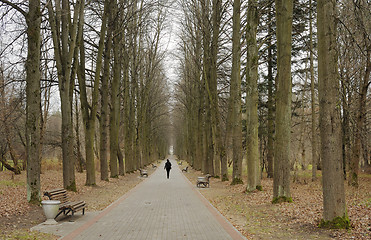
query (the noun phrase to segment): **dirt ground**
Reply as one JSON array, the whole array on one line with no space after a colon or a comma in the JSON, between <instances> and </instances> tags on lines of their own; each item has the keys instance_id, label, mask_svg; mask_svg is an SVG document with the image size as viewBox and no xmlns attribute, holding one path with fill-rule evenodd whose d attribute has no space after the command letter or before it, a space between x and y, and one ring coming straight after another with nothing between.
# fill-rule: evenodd
<instances>
[{"instance_id":1,"label":"dirt ground","mask_svg":"<svg viewBox=\"0 0 371 240\"><path fill-rule=\"evenodd\" d=\"M230 186L230 182L222 182L218 179L211 178L210 188L201 188L200 192L240 231L249 239L371 239L371 175L363 175L360 180L360 186L358 190L347 187L347 204L348 212L353 228L349 230L329 230L319 229L317 225L322 216L322 193L320 180L313 182L303 177L296 183L292 184L291 191L294 202L271 205L273 180L264 178L262 182L263 190L245 194L245 185ZM45 221L41 207L29 205L26 200L25 172L16 176L8 172L0 172L0 239L56 239L55 236L42 234L28 231L31 227ZM99 180L99 173L97 173L97 187L85 187L85 174L76 173L77 193L69 193L71 198L85 200L88 206L87 211L93 211L102 210L143 180L139 176L139 171L116 179L112 179L108 182ZM41 176L42 191L62 187L62 171L45 171ZM196 183L197 176L201 176L201 173L189 168L189 172L185 174L192 183ZM148 167L149 175L155 170Z\"/></svg>"},{"instance_id":2,"label":"dirt ground","mask_svg":"<svg viewBox=\"0 0 371 240\"><path fill-rule=\"evenodd\" d=\"M346 230L335 230L321 229L317 227L322 217L323 205L321 180L319 179L315 182L311 182L310 177L299 177L297 183L292 183L291 188L293 203L272 204L273 194L273 180L265 178L262 181L263 191L257 191L246 194L245 189L246 185L240 185L230 186L231 181L223 182L219 179L213 178L210 179L210 188L204 188L200 189L201 194L206 198L245 236L249 239L334 239L371 239L371 174L361 176L359 189L356 190L350 187L346 186L346 197L348 213L352 225L352 229ZM201 172L191 169L186 175L194 185L198 176L202 176ZM243 182L246 183L246 177Z\"/></svg>"}]
</instances>

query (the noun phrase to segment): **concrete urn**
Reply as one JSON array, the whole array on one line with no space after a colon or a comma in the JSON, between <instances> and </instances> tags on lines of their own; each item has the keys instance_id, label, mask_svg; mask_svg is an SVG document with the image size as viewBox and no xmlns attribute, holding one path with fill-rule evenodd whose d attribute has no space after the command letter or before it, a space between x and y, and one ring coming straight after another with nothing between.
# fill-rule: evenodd
<instances>
[{"instance_id":1,"label":"concrete urn","mask_svg":"<svg viewBox=\"0 0 371 240\"><path fill-rule=\"evenodd\" d=\"M59 207L59 206L61 202L57 200L44 200L41 202L44 213L47 219L43 224L57 224L57 223L54 219L58 213Z\"/></svg>"}]
</instances>

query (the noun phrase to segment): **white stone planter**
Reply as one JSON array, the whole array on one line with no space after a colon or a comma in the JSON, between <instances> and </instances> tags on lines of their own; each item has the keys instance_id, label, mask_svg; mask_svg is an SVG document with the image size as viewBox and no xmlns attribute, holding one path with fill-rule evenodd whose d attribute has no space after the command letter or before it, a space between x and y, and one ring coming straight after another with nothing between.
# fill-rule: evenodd
<instances>
[{"instance_id":1,"label":"white stone planter","mask_svg":"<svg viewBox=\"0 0 371 240\"><path fill-rule=\"evenodd\" d=\"M44 212L44 213L47 219L43 224L57 224L57 223L54 219L58 213L60 202L61 201L55 200L44 200L41 202Z\"/></svg>"}]
</instances>

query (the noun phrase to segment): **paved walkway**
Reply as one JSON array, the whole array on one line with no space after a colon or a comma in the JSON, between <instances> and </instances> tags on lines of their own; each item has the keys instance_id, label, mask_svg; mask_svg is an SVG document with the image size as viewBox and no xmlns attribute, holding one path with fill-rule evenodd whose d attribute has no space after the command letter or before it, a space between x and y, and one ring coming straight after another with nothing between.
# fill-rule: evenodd
<instances>
[{"instance_id":1,"label":"paved walkway","mask_svg":"<svg viewBox=\"0 0 371 240\"><path fill-rule=\"evenodd\" d=\"M109 239L166 240L184 239L199 240L212 240L245 239L222 215L215 210L181 172L177 165L176 161L170 160L173 166L170 175L170 179L166 179L166 172L163 168L165 162L162 162L158 169L153 173L148 178L107 208L98 214L87 214L78 219L85 219L85 223L77 227L70 226L75 224L62 223L66 226L58 226L59 224L54 227L54 233L58 235L63 235L63 239L84 239L88 240L97 239ZM48 232L53 226L45 226L32 229ZM69 229L67 234L65 229Z\"/></svg>"}]
</instances>

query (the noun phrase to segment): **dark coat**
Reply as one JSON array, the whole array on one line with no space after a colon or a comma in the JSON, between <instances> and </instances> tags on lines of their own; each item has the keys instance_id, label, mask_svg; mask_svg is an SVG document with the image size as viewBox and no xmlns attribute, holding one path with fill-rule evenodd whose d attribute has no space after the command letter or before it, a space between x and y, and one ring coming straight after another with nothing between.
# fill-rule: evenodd
<instances>
[{"instance_id":1,"label":"dark coat","mask_svg":"<svg viewBox=\"0 0 371 240\"><path fill-rule=\"evenodd\" d=\"M168 170L168 172L171 168L171 164L169 160L167 160L167 163L166 161L164 169Z\"/></svg>"}]
</instances>

